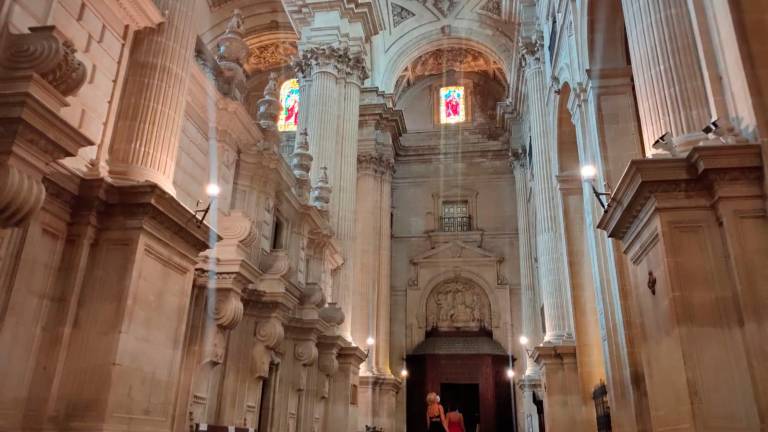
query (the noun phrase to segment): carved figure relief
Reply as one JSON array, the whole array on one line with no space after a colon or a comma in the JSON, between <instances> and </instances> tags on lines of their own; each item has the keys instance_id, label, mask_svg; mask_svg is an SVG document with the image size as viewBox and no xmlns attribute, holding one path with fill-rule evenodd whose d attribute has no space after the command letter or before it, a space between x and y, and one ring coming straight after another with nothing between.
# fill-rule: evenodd
<instances>
[{"instance_id":1,"label":"carved figure relief","mask_svg":"<svg viewBox=\"0 0 768 432\"><path fill-rule=\"evenodd\" d=\"M470 280L463 278L454 278L444 282L434 289L427 300L427 328L445 331L454 330L464 330L471 331L483 328L490 328L490 303L486 295L479 286Z\"/></svg>"}]
</instances>

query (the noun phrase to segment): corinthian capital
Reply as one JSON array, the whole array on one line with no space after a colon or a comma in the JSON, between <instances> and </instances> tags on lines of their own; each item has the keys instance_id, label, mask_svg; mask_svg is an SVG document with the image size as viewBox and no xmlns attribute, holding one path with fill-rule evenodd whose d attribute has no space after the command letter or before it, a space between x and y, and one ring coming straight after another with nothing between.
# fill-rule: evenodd
<instances>
[{"instance_id":1,"label":"corinthian capital","mask_svg":"<svg viewBox=\"0 0 768 432\"><path fill-rule=\"evenodd\" d=\"M340 46L336 45L327 45L308 48L302 51L300 55L293 61L292 65L297 75L303 78L310 78L313 74L321 72L331 73L339 77L343 77L361 84L364 80L368 78L368 72L365 60L362 54L352 54L348 46L344 45Z\"/></svg>"},{"instance_id":2,"label":"corinthian capital","mask_svg":"<svg viewBox=\"0 0 768 432\"><path fill-rule=\"evenodd\" d=\"M543 45L543 36L539 31L533 35L528 37L521 37L520 43L521 59L521 66L524 67L539 65L541 61L541 53Z\"/></svg>"},{"instance_id":3,"label":"corinthian capital","mask_svg":"<svg viewBox=\"0 0 768 432\"><path fill-rule=\"evenodd\" d=\"M76 50L72 42L64 37L54 26L30 27L30 33L18 34L8 34L0 56L0 67L11 75L27 75L34 73L40 76L63 96L69 96L77 92L85 82L87 75L86 66L75 57Z\"/></svg>"}]
</instances>

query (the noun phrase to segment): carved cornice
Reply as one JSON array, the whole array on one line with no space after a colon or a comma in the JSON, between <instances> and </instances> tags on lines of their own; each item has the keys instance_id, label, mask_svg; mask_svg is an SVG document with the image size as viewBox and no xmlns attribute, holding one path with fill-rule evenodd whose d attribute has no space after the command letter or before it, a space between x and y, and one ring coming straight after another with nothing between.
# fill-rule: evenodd
<instances>
[{"instance_id":1,"label":"carved cornice","mask_svg":"<svg viewBox=\"0 0 768 432\"><path fill-rule=\"evenodd\" d=\"M122 16L125 23L137 30L147 27L155 27L164 21L162 13L152 0L116 0L114 3L119 11L118 14ZM111 5L113 2L105 2L106 5Z\"/></svg>"},{"instance_id":2,"label":"carved cornice","mask_svg":"<svg viewBox=\"0 0 768 432\"><path fill-rule=\"evenodd\" d=\"M303 33L310 30L315 13L321 11L338 11L342 17L351 22L361 23L364 39L369 40L385 28L376 2L369 0L285 0L283 4L298 32Z\"/></svg>"},{"instance_id":3,"label":"carved cornice","mask_svg":"<svg viewBox=\"0 0 768 432\"><path fill-rule=\"evenodd\" d=\"M115 185L104 179L83 180L77 206L93 207L92 201L100 201L103 210L99 216L103 229L124 229L127 223L146 228L154 227L162 229L162 233L172 235L183 242L177 246L184 246L191 249L181 249L194 258L201 252L210 248L209 242L212 235L218 242L219 236L206 224L198 226L191 212L172 196L154 183Z\"/></svg>"},{"instance_id":4,"label":"carved cornice","mask_svg":"<svg viewBox=\"0 0 768 432\"><path fill-rule=\"evenodd\" d=\"M627 242L630 234L641 219L641 215L646 214L651 200L658 203L661 196L670 196L677 206L692 205L713 202L724 196L759 196L765 193L761 188L763 175L760 149L757 144L736 145L697 146L684 158L639 159L631 161L609 202L607 209L598 223L598 228L607 231L609 236ZM701 201L694 200L697 194L706 198Z\"/></svg>"}]
</instances>

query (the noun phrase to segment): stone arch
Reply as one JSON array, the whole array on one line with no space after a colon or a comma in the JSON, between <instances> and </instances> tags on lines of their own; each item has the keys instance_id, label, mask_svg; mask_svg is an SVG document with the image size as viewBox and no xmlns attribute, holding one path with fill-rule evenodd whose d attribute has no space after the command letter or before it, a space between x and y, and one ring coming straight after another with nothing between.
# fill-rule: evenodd
<instances>
[{"instance_id":1,"label":"stone arch","mask_svg":"<svg viewBox=\"0 0 768 432\"><path fill-rule=\"evenodd\" d=\"M414 37L404 38L392 45L387 56L390 60L379 70L374 70L375 77L381 89L387 92L394 91L396 81L400 73L418 57L436 49L451 46L463 46L477 50L502 66L505 77L509 77L517 63L513 61L513 47L504 45L499 47L498 43L494 44L494 37L478 29L457 28L453 29L460 36L445 36L439 28L434 28ZM493 49L494 46L502 49Z\"/></svg>"},{"instance_id":2,"label":"stone arch","mask_svg":"<svg viewBox=\"0 0 768 432\"><path fill-rule=\"evenodd\" d=\"M498 307L494 300L495 296L490 284L483 277L472 271L462 269L447 271L439 274L430 279L422 291L419 299L417 313L417 321L418 327L426 331L429 330L427 312L427 305L433 292L444 283L456 279L463 279L469 281L482 291L488 301L488 329L491 330L499 324L500 317Z\"/></svg>"}]
</instances>

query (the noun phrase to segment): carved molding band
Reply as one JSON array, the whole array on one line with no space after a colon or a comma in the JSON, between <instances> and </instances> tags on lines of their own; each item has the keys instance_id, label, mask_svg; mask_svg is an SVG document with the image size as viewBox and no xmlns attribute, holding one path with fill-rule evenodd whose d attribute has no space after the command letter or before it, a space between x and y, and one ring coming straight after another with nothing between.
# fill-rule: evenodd
<instances>
[{"instance_id":1,"label":"carved molding band","mask_svg":"<svg viewBox=\"0 0 768 432\"><path fill-rule=\"evenodd\" d=\"M13 74L25 74L33 72L39 75L60 93L64 96L69 96L77 92L86 81L87 73L85 65L75 57L76 51L71 41L67 39L53 26L30 27L31 33L8 35L6 45L0 58L0 67Z\"/></svg>"}]
</instances>

